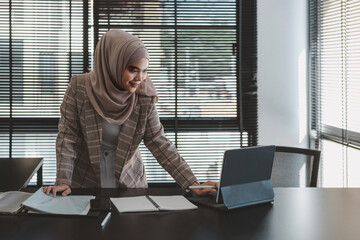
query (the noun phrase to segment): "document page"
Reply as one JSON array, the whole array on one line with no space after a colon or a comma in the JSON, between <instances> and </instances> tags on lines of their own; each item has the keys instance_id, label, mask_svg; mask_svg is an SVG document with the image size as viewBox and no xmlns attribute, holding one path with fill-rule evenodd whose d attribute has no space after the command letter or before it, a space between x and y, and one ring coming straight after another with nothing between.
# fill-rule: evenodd
<instances>
[{"instance_id":1,"label":"document page","mask_svg":"<svg viewBox=\"0 0 360 240\"><path fill-rule=\"evenodd\" d=\"M30 208L41 212L53 214L76 215L86 215L90 208L90 200L95 198L95 196L81 195L59 196L53 197L52 194L47 195L43 192L42 188L38 189L33 195L26 200L23 204L24 205Z\"/></svg>"},{"instance_id":2,"label":"document page","mask_svg":"<svg viewBox=\"0 0 360 240\"><path fill-rule=\"evenodd\" d=\"M199 208L197 206L193 204L183 196L181 195L174 195L172 196L149 196L159 207L160 210L190 210Z\"/></svg>"},{"instance_id":3,"label":"document page","mask_svg":"<svg viewBox=\"0 0 360 240\"><path fill-rule=\"evenodd\" d=\"M0 212L3 213L17 213L20 209L23 202L32 195L32 193L17 191L10 191L6 192L0 193Z\"/></svg>"},{"instance_id":4,"label":"document page","mask_svg":"<svg viewBox=\"0 0 360 240\"><path fill-rule=\"evenodd\" d=\"M120 213L129 212L142 212L155 211L159 211L159 209L155 206L148 200L146 196L137 196L135 197L126 197L114 198L110 198L112 202L118 210Z\"/></svg>"}]
</instances>

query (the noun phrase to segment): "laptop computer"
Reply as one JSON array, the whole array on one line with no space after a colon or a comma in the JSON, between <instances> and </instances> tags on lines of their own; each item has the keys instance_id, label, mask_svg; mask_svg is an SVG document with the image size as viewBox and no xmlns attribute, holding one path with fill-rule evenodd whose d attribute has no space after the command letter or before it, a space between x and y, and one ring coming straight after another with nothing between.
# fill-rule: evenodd
<instances>
[{"instance_id":1,"label":"laptop computer","mask_svg":"<svg viewBox=\"0 0 360 240\"><path fill-rule=\"evenodd\" d=\"M271 181L271 175L275 150L275 146L259 146L227 150L224 154L222 170L220 179L219 188L216 195L199 196L193 195L187 198L192 202L211 207L222 209L233 209L246 206L274 201L274 196L273 187Z\"/></svg>"}]
</instances>

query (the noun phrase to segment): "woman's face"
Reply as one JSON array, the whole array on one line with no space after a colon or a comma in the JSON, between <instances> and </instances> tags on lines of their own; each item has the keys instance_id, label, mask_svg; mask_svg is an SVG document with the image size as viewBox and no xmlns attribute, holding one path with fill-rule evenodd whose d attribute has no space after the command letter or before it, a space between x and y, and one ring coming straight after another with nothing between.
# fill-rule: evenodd
<instances>
[{"instance_id":1,"label":"woman's face","mask_svg":"<svg viewBox=\"0 0 360 240\"><path fill-rule=\"evenodd\" d=\"M142 58L142 59L135 63L128 66L125 70L122 77L122 85L125 90L131 93L136 91L136 90L140 85L140 83L146 79L147 75L147 70L149 63L148 59L144 58Z\"/></svg>"}]
</instances>

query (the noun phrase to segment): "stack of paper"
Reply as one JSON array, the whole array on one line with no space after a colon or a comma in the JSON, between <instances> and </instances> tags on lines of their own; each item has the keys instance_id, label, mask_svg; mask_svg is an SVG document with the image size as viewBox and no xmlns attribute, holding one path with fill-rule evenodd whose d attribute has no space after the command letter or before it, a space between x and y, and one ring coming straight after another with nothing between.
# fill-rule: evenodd
<instances>
[{"instance_id":1,"label":"stack of paper","mask_svg":"<svg viewBox=\"0 0 360 240\"><path fill-rule=\"evenodd\" d=\"M46 195L43 191L41 187L38 191L37 191L22 204L35 210L45 213L55 214L78 215L86 215L90 208L90 200L95 198L95 196L81 196L77 195L77 196L73 195L69 196L57 196L54 198L52 194Z\"/></svg>"}]
</instances>

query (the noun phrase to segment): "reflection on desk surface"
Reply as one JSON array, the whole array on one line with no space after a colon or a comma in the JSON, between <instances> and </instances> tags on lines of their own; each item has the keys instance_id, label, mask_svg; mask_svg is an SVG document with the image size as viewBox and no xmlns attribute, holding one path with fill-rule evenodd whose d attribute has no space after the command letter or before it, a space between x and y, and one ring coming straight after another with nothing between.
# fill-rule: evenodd
<instances>
[{"instance_id":1,"label":"reflection on desk surface","mask_svg":"<svg viewBox=\"0 0 360 240\"><path fill-rule=\"evenodd\" d=\"M358 239L360 232L358 225L360 221L360 189L298 188L275 188L275 202L268 204L264 204L241 208L231 211L220 211L200 206L198 210L128 213L119 214L113 206L112 211L112 216L104 228L100 226L104 216L89 218L62 216L8 216L0 215L0 225L1 239L128 239L221 239L264 239L268 240L291 239ZM172 195L185 193L179 188L159 188L155 189L73 189L72 194L80 194L84 195L91 194L104 197L114 197L152 195Z\"/></svg>"}]
</instances>

